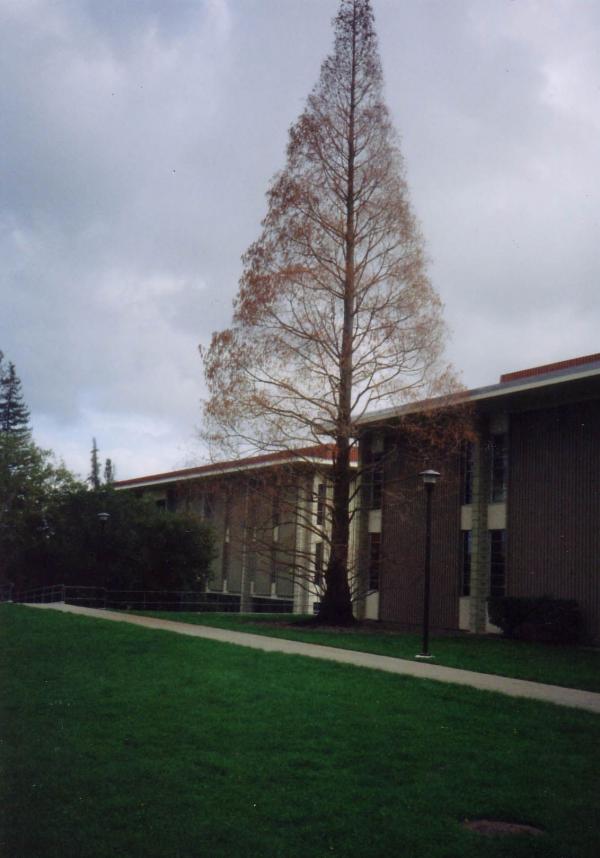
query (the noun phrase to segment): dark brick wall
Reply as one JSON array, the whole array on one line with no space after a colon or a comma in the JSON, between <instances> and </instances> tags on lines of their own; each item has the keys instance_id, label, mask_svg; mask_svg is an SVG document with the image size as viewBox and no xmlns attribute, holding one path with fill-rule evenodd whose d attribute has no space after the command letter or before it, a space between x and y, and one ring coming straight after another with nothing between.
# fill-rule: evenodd
<instances>
[{"instance_id":1,"label":"dark brick wall","mask_svg":"<svg viewBox=\"0 0 600 858\"><path fill-rule=\"evenodd\" d=\"M460 590L460 535L459 456L433 452L428 456L412 454L403 447L401 440L388 439L386 443L384 471L380 592L380 620L420 627L422 622L425 545L425 511L426 493L418 473L425 468L433 468L442 474L433 491L432 502L432 544L430 621L432 628L447 629L457 628Z\"/></svg>"},{"instance_id":2,"label":"dark brick wall","mask_svg":"<svg viewBox=\"0 0 600 858\"><path fill-rule=\"evenodd\" d=\"M510 440L507 543L507 591L508 595L523 596L548 594L559 598L576 598L584 614L587 630L595 637L600 639L600 399L514 414L510 418Z\"/></svg>"}]
</instances>

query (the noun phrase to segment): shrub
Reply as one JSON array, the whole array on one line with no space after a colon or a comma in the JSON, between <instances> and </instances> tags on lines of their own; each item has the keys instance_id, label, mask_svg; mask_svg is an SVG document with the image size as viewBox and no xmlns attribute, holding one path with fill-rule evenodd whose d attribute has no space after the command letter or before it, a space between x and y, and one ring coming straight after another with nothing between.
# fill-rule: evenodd
<instances>
[{"instance_id":1,"label":"shrub","mask_svg":"<svg viewBox=\"0 0 600 858\"><path fill-rule=\"evenodd\" d=\"M506 597L492 597L488 601L488 611L490 622L502 629L504 636L524 640L544 642L576 643L581 637L582 618L577 603L573 600L557 599L550 596L532 597Z\"/></svg>"},{"instance_id":2,"label":"shrub","mask_svg":"<svg viewBox=\"0 0 600 858\"><path fill-rule=\"evenodd\" d=\"M18 589L55 584L77 585L129 590L182 590L203 588L210 573L211 562L215 555L213 530L207 524L192 516L158 509L150 499L137 497L132 493L105 488L100 491L79 490L66 493L46 510L47 527L44 531L32 529L21 553L22 574L11 579L17 581ZM98 516L99 511L109 513L109 520L102 526Z\"/></svg>"}]
</instances>

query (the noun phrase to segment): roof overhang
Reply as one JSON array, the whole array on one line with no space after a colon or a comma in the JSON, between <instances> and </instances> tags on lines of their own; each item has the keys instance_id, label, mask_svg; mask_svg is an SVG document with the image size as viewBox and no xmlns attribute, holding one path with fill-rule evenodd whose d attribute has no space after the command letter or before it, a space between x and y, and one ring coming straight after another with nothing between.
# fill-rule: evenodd
<instances>
[{"instance_id":1,"label":"roof overhang","mask_svg":"<svg viewBox=\"0 0 600 858\"><path fill-rule=\"evenodd\" d=\"M125 480L116 482L113 487L118 491L157 486L167 486L192 481L206 480L217 477L284 467L292 465L301 466L306 465L314 467L332 467L331 450L327 455L320 453L316 455L299 451L290 451L287 455L283 452L233 461L217 463L192 468ZM357 468L357 458L355 455L351 461L351 467Z\"/></svg>"},{"instance_id":2,"label":"roof overhang","mask_svg":"<svg viewBox=\"0 0 600 858\"><path fill-rule=\"evenodd\" d=\"M411 403L367 414L357 420L359 428L389 422L395 419L433 409L456 407L466 403L473 403L481 406L482 410L505 409L519 407L526 403L541 404L567 396L571 398L600 396L600 362L573 369L550 372L542 376L530 376L470 390L448 396Z\"/></svg>"}]
</instances>

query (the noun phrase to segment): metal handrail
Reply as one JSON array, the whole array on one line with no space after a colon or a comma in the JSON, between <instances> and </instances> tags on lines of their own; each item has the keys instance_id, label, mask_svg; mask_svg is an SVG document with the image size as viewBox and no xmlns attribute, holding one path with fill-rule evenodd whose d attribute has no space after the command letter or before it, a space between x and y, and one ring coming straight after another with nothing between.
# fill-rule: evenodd
<instances>
[{"instance_id":1,"label":"metal handrail","mask_svg":"<svg viewBox=\"0 0 600 858\"><path fill-rule=\"evenodd\" d=\"M32 604L62 602L72 604L84 604L88 607L139 610L184 610L213 612L217 611L240 612L242 600L240 594L222 594L191 590L110 590L106 588L86 585L67 585L62 584L34 588L12 594L12 601L25 604ZM254 596L255 610L248 610L246 605L243 612L256 613L264 613L267 606L269 613L292 613L292 600Z\"/></svg>"}]
</instances>

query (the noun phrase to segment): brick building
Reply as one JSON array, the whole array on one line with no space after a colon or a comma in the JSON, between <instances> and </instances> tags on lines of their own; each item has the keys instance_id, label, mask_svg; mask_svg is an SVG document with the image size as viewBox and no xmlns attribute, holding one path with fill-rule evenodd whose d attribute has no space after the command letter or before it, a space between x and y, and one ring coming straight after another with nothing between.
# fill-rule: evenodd
<instances>
[{"instance_id":1,"label":"brick building","mask_svg":"<svg viewBox=\"0 0 600 858\"><path fill-rule=\"evenodd\" d=\"M360 422L361 461L370 466L364 482L359 559L360 577L368 593L359 610L363 616L415 627L421 623L422 611L425 514L423 487L417 473L427 466L442 473L433 497L431 624L438 629L462 629L474 632L493 631L487 620L486 601L489 595L544 596L577 600L582 612L589 635L600 640L600 354L584 357L503 375L498 384L468 391L466 398L473 411L474 441L465 445L461 454L441 452L417 455L407 447L400 425L409 413L419 411L418 405L366 415Z\"/></svg>"},{"instance_id":2,"label":"brick building","mask_svg":"<svg viewBox=\"0 0 600 858\"><path fill-rule=\"evenodd\" d=\"M207 596L217 607L245 611L268 610L313 613L321 597L324 568L328 555L328 506L331 496L330 474L332 465L332 448L325 445L223 462L120 481L114 485L118 491L132 491L152 497L157 505L165 509L190 512L209 522L215 532L217 552L207 587Z\"/></svg>"}]
</instances>

